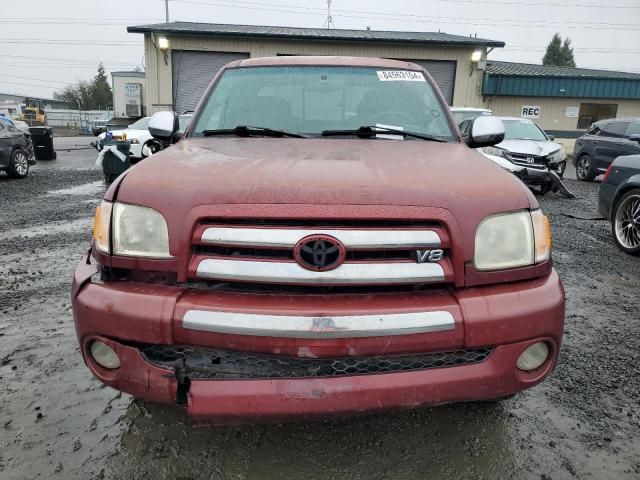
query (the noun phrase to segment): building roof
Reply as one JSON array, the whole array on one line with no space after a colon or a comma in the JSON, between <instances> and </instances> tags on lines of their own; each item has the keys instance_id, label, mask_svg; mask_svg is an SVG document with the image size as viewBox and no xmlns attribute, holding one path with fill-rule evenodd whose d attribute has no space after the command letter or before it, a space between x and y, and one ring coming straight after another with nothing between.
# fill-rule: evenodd
<instances>
[{"instance_id":1,"label":"building roof","mask_svg":"<svg viewBox=\"0 0 640 480\"><path fill-rule=\"evenodd\" d=\"M110 74L114 77L134 77L145 78L145 72L137 71L114 71Z\"/></svg>"},{"instance_id":2,"label":"building roof","mask_svg":"<svg viewBox=\"0 0 640 480\"><path fill-rule=\"evenodd\" d=\"M131 26L126 29L130 33L147 33L152 32L177 35L200 35L230 37L278 38L305 40L397 43L403 43L431 45L505 47L504 42L472 37L454 35L438 32L416 32L364 30L329 29L244 25L218 24L187 22L173 22L147 25Z\"/></svg>"},{"instance_id":3,"label":"building roof","mask_svg":"<svg viewBox=\"0 0 640 480\"><path fill-rule=\"evenodd\" d=\"M489 61L486 68L482 91L483 95L537 97L556 97L606 99L640 99L640 74L602 70L547 66L507 62Z\"/></svg>"},{"instance_id":4,"label":"building roof","mask_svg":"<svg viewBox=\"0 0 640 480\"><path fill-rule=\"evenodd\" d=\"M603 70L568 67L549 66L533 64L497 61L489 60L487 64L486 72L492 75L525 76L530 77L550 77L573 78L592 78L615 79L623 79L640 80L640 73L634 73Z\"/></svg>"},{"instance_id":5,"label":"building roof","mask_svg":"<svg viewBox=\"0 0 640 480\"><path fill-rule=\"evenodd\" d=\"M64 104L68 102L60 99L55 99L26 95L16 94L0 93L0 101L5 100L23 101L28 98L29 99L37 101Z\"/></svg>"}]
</instances>

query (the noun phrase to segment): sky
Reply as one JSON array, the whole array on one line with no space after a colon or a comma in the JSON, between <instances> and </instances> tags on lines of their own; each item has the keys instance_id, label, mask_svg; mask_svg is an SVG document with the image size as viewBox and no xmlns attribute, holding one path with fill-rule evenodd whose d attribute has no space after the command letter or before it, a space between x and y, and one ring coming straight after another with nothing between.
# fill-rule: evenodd
<instances>
[{"instance_id":1,"label":"sky","mask_svg":"<svg viewBox=\"0 0 640 480\"><path fill-rule=\"evenodd\" d=\"M547 44L555 32L572 39L577 66L583 67L640 72L640 0L332 0L332 16L336 28L413 31L439 31L461 35L471 35L506 42L506 48L492 51L490 59L540 64ZM104 62L107 72L144 67L143 35L126 33L126 26L165 22L165 0L0 0L0 93L15 93L49 98L67 84L92 78L99 63ZM169 0L170 20L305 27L323 27L327 14L327 0Z\"/></svg>"}]
</instances>

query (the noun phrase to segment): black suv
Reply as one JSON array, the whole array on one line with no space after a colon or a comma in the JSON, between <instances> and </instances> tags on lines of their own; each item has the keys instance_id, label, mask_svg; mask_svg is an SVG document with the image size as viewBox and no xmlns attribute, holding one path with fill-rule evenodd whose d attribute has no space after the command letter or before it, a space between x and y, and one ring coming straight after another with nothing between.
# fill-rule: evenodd
<instances>
[{"instance_id":1,"label":"black suv","mask_svg":"<svg viewBox=\"0 0 640 480\"><path fill-rule=\"evenodd\" d=\"M605 172L609 166L618 156L640 154L640 118L624 118L599 121L593 124L586 134L579 138L576 142L574 150L574 157L577 179L584 181L592 181L600 174Z\"/></svg>"},{"instance_id":2,"label":"black suv","mask_svg":"<svg viewBox=\"0 0 640 480\"><path fill-rule=\"evenodd\" d=\"M6 171L11 177L18 178L23 178L27 176L29 170L29 166L36 163L33 152L33 148L30 134L21 131L8 119L0 117L0 171Z\"/></svg>"}]
</instances>

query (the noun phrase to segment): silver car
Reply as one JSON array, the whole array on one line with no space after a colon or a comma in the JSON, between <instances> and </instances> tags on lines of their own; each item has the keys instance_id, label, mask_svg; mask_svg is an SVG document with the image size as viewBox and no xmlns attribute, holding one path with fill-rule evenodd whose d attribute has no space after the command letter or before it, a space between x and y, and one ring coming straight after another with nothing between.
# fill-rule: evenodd
<instances>
[{"instance_id":1,"label":"silver car","mask_svg":"<svg viewBox=\"0 0 640 480\"><path fill-rule=\"evenodd\" d=\"M554 137L547 134L535 123L528 119L512 117L500 117L505 127L505 139L495 146L478 149L479 152L504 168L516 174L528 185L537 189L538 193L543 195L550 191L559 191L566 196L573 197L562 182L567 162L567 156L563 146L553 141ZM465 134L465 129L470 128L470 121L465 121L460 124L461 132Z\"/></svg>"}]
</instances>

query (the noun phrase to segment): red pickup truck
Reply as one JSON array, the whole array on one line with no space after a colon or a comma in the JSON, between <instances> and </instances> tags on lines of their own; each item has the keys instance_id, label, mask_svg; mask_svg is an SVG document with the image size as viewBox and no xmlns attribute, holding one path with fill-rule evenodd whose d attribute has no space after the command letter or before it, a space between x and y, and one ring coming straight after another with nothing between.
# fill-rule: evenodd
<instances>
[{"instance_id":1,"label":"red pickup truck","mask_svg":"<svg viewBox=\"0 0 640 480\"><path fill-rule=\"evenodd\" d=\"M84 360L94 375L107 385L149 401L187 406L194 423L216 424L333 415L506 397L541 382L555 367L563 333L565 294L551 262L549 225L532 193L517 179L471 149L501 142L505 132L499 119L479 116L466 138L461 136L438 89L426 70L412 63L378 59L327 57L281 57L236 61L223 68L206 92L187 131L179 133L176 114L159 111L149 123L155 138L176 144L140 163L114 181L96 212L93 244L76 269L72 293L75 324Z\"/></svg>"}]
</instances>

